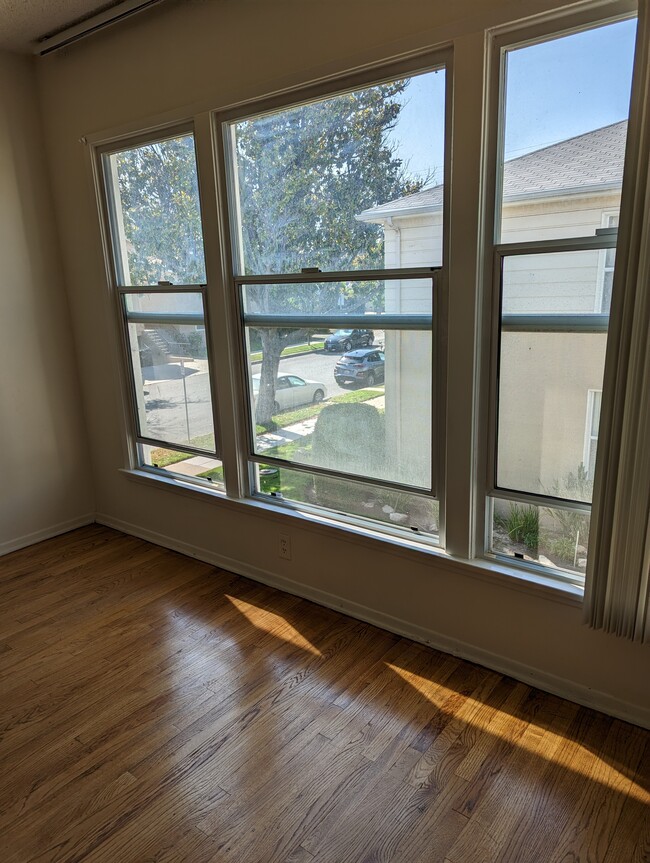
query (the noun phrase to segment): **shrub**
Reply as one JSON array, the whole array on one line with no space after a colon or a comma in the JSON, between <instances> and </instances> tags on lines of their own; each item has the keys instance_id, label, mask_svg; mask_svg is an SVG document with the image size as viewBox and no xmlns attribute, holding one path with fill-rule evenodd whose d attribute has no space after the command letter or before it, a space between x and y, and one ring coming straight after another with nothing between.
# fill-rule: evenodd
<instances>
[{"instance_id":1,"label":"shrub","mask_svg":"<svg viewBox=\"0 0 650 863\"><path fill-rule=\"evenodd\" d=\"M508 515L499 517L498 522L507 532L512 541L523 544L532 550L536 550L539 543L539 511L536 507L520 505L516 503L511 503Z\"/></svg>"},{"instance_id":2,"label":"shrub","mask_svg":"<svg viewBox=\"0 0 650 863\"><path fill-rule=\"evenodd\" d=\"M545 510L558 527L560 536L556 541L569 543L573 546L570 555L563 559L574 560L576 542L587 548L589 536L590 517L588 513L572 510L556 508L549 508ZM548 492L551 496L589 502L592 498L593 482L588 478L585 466L581 462L575 473L571 472L561 480L555 481Z\"/></svg>"}]
</instances>

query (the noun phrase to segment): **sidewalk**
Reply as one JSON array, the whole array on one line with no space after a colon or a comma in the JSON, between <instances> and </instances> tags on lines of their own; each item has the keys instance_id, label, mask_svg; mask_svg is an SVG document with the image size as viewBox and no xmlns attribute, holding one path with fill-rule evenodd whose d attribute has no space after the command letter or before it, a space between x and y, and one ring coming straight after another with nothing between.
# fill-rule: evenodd
<instances>
[{"instance_id":1,"label":"sidewalk","mask_svg":"<svg viewBox=\"0 0 650 863\"><path fill-rule=\"evenodd\" d=\"M313 433L318 418L318 414L310 418L282 429L278 429L273 432L267 432L257 436L257 448L259 454L274 447L298 440ZM197 456L168 466L172 473L195 477L211 469L214 465L214 459ZM382 409L385 405L385 395L381 395L363 403ZM323 404L327 406L327 399Z\"/></svg>"}]
</instances>

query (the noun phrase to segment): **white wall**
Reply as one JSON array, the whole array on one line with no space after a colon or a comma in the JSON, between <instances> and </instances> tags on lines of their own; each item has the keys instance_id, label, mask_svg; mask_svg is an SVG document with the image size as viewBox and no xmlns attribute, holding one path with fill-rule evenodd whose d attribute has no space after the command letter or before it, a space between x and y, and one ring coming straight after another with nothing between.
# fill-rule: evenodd
<instances>
[{"instance_id":1,"label":"white wall","mask_svg":"<svg viewBox=\"0 0 650 863\"><path fill-rule=\"evenodd\" d=\"M49 181L45 168L35 80L31 59L2 53L0 57L0 511L0 554L77 523L94 510L91 488L91 477L71 329L54 226Z\"/></svg>"},{"instance_id":2,"label":"white wall","mask_svg":"<svg viewBox=\"0 0 650 863\"><path fill-rule=\"evenodd\" d=\"M330 73L459 36L458 49L467 63L461 77L468 87L478 80L476 93L459 88L458 99L466 105L480 97L482 27L551 5L554 1L461 0L446 4L409 0L397 6L384 0L324 3L293 0L271 3L260 0L164 3L124 27L118 27L41 61L39 69L44 115L87 412L100 519L330 603L462 653L623 714L649 721L648 650L582 627L580 608L531 590L514 589L493 577L476 577L469 568L429 556L395 554L390 546L236 503L187 496L132 480L120 472L124 462L117 379L95 202L81 136L140 120L194 103L217 108ZM291 534L292 561L278 560L278 532ZM472 367L461 345L452 345L464 373ZM467 129L461 144L470 153L477 137ZM216 372L220 384L229 387L227 368ZM471 172L457 187L470 188ZM458 241L455 254L467 256ZM465 207L471 220L476 207Z\"/></svg>"}]
</instances>

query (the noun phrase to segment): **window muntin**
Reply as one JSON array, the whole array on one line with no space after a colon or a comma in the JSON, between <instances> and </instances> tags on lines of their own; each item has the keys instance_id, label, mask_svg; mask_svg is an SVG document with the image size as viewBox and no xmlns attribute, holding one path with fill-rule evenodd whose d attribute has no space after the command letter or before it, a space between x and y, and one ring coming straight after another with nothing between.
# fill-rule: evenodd
<instances>
[{"instance_id":1,"label":"window muntin","mask_svg":"<svg viewBox=\"0 0 650 863\"><path fill-rule=\"evenodd\" d=\"M108 191L115 269L118 284L123 286L156 285L161 281L179 285L204 284L206 280L200 207L193 134L183 134L178 136L108 153L103 156L104 176Z\"/></svg>"},{"instance_id":2,"label":"window muntin","mask_svg":"<svg viewBox=\"0 0 650 863\"><path fill-rule=\"evenodd\" d=\"M393 209L403 208L405 197L422 194L441 215L444 153L445 69L437 69L230 123L227 140L232 180L231 215L234 225L236 271L241 274L296 273L309 266L331 271L382 269L391 264L385 261L385 235L382 225ZM424 259L410 265L441 265L427 249Z\"/></svg>"},{"instance_id":3,"label":"window muntin","mask_svg":"<svg viewBox=\"0 0 650 863\"><path fill-rule=\"evenodd\" d=\"M503 180L497 195L495 289L499 301L495 332L496 394L494 408L494 449L489 480L487 551L542 565L555 572L570 571L580 582L585 568L595 449L587 451L585 440L585 393L602 387L612 280L625 147L636 21L631 19L505 50L504 129L500 162ZM537 525L538 538L524 549L512 537L518 519L528 526ZM603 65L601 47L608 47L608 63ZM598 78L606 66L607 86ZM616 58L616 73L611 75L612 58ZM604 221L604 210L614 218Z\"/></svg>"}]
</instances>

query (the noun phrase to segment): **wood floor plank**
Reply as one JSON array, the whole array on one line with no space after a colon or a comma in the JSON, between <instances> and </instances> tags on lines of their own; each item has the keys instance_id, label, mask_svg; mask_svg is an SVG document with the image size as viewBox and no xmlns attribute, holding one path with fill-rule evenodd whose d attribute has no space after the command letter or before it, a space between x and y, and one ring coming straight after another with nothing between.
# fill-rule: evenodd
<instances>
[{"instance_id":1,"label":"wood floor plank","mask_svg":"<svg viewBox=\"0 0 650 863\"><path fill-rule=\"evenodd\" d=\"M6 613L0 633L0 859L6 863L356 863L648 863L650 856L649 786L650 734L342 615L113 530L94 525L0 558L0 604Z\"/></svg>"}]
</instances>

